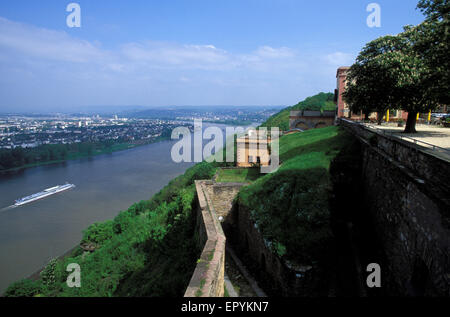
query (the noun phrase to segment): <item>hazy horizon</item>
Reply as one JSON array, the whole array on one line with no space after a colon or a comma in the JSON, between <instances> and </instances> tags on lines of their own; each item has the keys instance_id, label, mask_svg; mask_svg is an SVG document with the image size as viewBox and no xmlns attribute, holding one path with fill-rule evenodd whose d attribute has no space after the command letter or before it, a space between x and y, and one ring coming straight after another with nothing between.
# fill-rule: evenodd
<instances>
[{"instance_id":1,"label":"hazy horizon","mask_svg":"<svg viewBox=\"0 0 450 317\"><path fill-rule=\"evenodd\" d=\"M161 108L176 105L293 105L307 97L322 91L334 91L336 83L336 69L340 66L351 65L364 44L382 35L400 33L404 25L421 23L423 16L416 8L417 0L377 1L381 8L381 27L370 28L366 23L368 2L355 0L339 2L329 0L318 3L286 0L278 1L228 1L224 2L196 1L132 1L76 1L81 7L81 27L70 28L65 21L69 14L65 8L71 1L62 2L53 0L33 1L18 0L0 2L0 112L66 112L73 108L94 105L120 106L127 105L156 105Z\"/></svg>"},{"instance_id":2,"label":"hazy horizon","mask_svg":"<svg viewBox=\"0 0 450 317\"><path fill-rule=\"evenodd\" d=\"M250 108L271 109L279 109L289 106L287 105L182 105L160 106L127 105L119 105L115 106L105 105L93 105L91 106L78 106L68 107L64 109L60 108L46 108L46 110L16 110L12 109L9 111L7 109L0 109L0 115L15 114L21 115L42 114L55 114L59 113L64 114L85 113L90 114L116 114L126 112L152 110L164 110L168 111L173 110L184 109L188 110L195 109L200 109L211 108L211 110L219 110L227 108L240 109Z\"/></svg>"}]
</instances>

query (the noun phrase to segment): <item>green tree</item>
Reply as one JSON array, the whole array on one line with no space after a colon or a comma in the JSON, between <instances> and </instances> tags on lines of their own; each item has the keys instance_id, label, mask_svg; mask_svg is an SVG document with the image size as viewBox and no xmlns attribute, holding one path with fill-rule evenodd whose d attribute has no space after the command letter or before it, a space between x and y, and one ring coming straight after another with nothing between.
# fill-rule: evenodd
<instances>
[{"instance_id":1,"label":"green tree","mask_svg":"<svg viewBox=\"0 0 450 317\"><path fill-rule=\"evenodd\" d=\"M431 92L440 103L450 105L450 60L449 56L450 48L450 4L448 0L420 0L417 7L424 13L426 18L424 22L416 27L417 37L414 43L414 49L423 60L429 68L429 72L425 76L425 81Z\"/></svg>"},{"instance_id":2,"label":"green tree","mask_svg":"<svg viewBox=\"0 0 450 317\"><path fill-rule=\"evenodd\" d=\"M52 287L55 283L56 279L55 278L55 272L58 261L55 257L54 259L50 260L46 267L41 271L40 275L43 286L44 285L47 287Z\"/></svg>"},{"instance_id":3,"label":"green tree","mask_svg":"<svg viewBox=\"0 0 450 317\"><path fill-rule=\"evenodd\" d=\"M382 115L386 110L395 108L395 100L399 93L397 87L398 79L395 73L390 71L391 67L396 67L396 61L393 57L399 50L402 44L398 37L389 35L377 39L368 43L359 54L355 62L350 68L347 78L348 85L343 97L349 105L352 112L356 112L363 111L366 116L371 112L378 112L378 123L381 124Z\"/></svg>"},{"instance_id":4,"label":"green tree","mask_svg":"<svg viewBox=\"0 0 450 317\"><path fill-rule=\"evenodd\" d=\"M36 295L41 291L42 287L42 285L40 281L35 281L27 279L23 279L10 285L5 292L4 296L7 297L31 297Z\"/></svg>"},{"instance_id":5,"label":"green tree","mask_svg":"<svg viewBox=\"0 0 450 317\"><path fill-rule=\"evenodd\" d=\"M398 92L395 98L397 106L409 112L404 133L416 133L415 129L417 114L423 112L427 112L432 109L436 108L438 99L434 86L429 79L430 69L422 54L417 51L416 44L420 40L423 35L419 32L420 26L406 26L403 32L397 35L402 44L394 53L393 55L385 58L386 63L391 64L389 71L398 79L396 90Z\"/></svg>"},{"instance_id":6,"label":"green tree","mask_svg":"<svg viewBox=\"0 0 450 317\"><path fill-rule=\"evenodd\" d=\"M349 104L352 111L377 111L379 115L379 124L381 119L380 113L384 113L388 109L402 109L408 111L408 117L404 133L416 133L415 129L417 114L421 112L427 112L437 106L437 93L429 79L430 69L422 54L418 52L416 43L420 42L423 34L419 32L421 26L406 26L403 32L395 36L387 36L381 37L367 44L360 53L355 63L350 69L348 78L349 82L349 89L343 96Z\"/></svg>"}]
</instances>

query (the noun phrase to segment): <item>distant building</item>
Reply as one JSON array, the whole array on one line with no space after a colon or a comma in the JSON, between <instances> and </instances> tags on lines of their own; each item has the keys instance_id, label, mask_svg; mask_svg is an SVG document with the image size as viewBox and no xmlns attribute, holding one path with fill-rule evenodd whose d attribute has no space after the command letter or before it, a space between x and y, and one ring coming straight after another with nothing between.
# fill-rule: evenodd
<instances>
[{"instance_id":1,"label":"distant building","mask_svg":"<svg viewBox=\"0 0 450 317\"><path fill-rule=\"evenodd\" d=\"M338 67L336 76L337 80L337 83L335 91L335 95L334 99L337 106L337 117L339 118L343 117L352 119L356 120L360 120L364 119L364 113L360 112L355 113L351 111L348 105L345 101L343 97L343 93L345 92L347 85L347 74L350 68L346 66ZM393 110L389 112L389 118L396 119L402 119L406 120L408 112L401 110ZM369 118L373 119L377 118L377 113L370 113ZM382 114L387 117L388 114Z\"/></svg>"},{"instance_id":2,"label":"distant building","mask_svg":"<svg viewBox=\"0 0 450 317\"><path fill-rule=\"evenodd\" d=\"M290 111L289 122L290 130L299 129L303 131L316 128L320 128L334 125L336 115L336 111L319 111L303 110L298 111Z\"/></svg>"},{"instance_id":3,"label":"distant building","mask_svg":"<svg viewBox=\"0 0 450 317\"><path fill-rule=\"evenodd\" d=\"M240 167L265 166L270 166L270 145L271 139L269 135L267 135L266 131L253 129L248 131L246 135L237 138L237 166Z\"/></svg>"},{"instance_id":4,"label":"distant building","mask_svg":"<svg viewBox=\"0 0 450 317\"><path fill-rule=\"evenodd\" d=\"M337 84L335 92L335 100L337 107L337 116L338 118L343 117L349 117L349 113L350 111L348 106L345 102L342 95L345 92L346 84L347 73L350 67L339 67L337 71L336 77L337 79Z\"/></svg>"}]
</instances>

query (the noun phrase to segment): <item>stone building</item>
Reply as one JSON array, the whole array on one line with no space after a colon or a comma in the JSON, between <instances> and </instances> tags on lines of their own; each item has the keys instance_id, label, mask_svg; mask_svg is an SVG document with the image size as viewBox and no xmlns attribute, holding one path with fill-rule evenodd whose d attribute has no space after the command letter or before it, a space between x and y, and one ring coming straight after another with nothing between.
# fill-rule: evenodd
<instances>
[{"instance_id":1,"label":"stone building","mask_svg":"<svg viewBox=\"0 0 450 317\"><path fill-rule=\"evenodd\" d=\"M345 91L347 83L347 74L350 68L346 66L338 67L336 76L337 80L334 99L336 103L337 107L337 117L340 118L342 117L356 120L360 120L364 119L364 114L361 112L355 113L351 111L348 105L343 98L343 94ZM386 120L393 119L402 119L406 121L408 112L401 110L392 110L388 113L384 114ZM369 114L369 118L376 120L378 114L374 113Z\"/></svg>"},{"instance_id":2,"label":"stone building","mask_svg":"<svg viewBox=\"0 0 450 317\"><path fill-rule=\"evenodd\" d=\"M253 129L248 131L246 135L237 138L237 166L240 167L265 166L270 166L270 148L271 138L265 130L259 130Z\"/></svg>"},{"instance_id":3,"label":"stone building","mask_svg":"<svg viewBox=\"0 0 450 317\"><path fill-rule=\"evenodd\" d=\"M337 116L338 118L345 117L349 117L349 115L350 111L348 106L345 102L342 95L345 92L346 84L347 73L350 67L339 67L337 70L336 79L337 77L337 83L335 91L335 100L337 107Z\"/></svg>"},{"instance_id":4,"label":"stone building","mask_svg":"<svg viewBox=\"0 0 450 317\"><path fill-rule=\"evenodd\" d=\"M316 128L320 128L328 126L334 125L336 113L335 111L320 111L303 110L299 111L290 111L289 122L290 130L299 129L303 131Z\"/></svg>"}]
</instances>

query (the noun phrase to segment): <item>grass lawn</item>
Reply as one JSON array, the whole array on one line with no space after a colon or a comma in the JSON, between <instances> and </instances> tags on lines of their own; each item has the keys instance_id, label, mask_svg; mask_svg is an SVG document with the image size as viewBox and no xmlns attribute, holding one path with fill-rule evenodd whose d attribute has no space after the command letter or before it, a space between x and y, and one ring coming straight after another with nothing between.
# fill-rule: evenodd
<instances>
[{"instance_id":1,"label":"grass lawn","mask_svg":"<svg viewBox=\"0 0 450 317\"><path fill-rule=\"evenodd\" d=\"M331 183L329 171L331 162L339 152L351 145L353 139L350 135L339 127L332 126L283 136L279 139L279 151L282 164L277 172L264 175L240 190L239 197L240 204L248 209L262 234L271 244L274 252L298 263L309 264L322 261L328 247L331 236L329 202Z\"/></svg>"},{"instance_id":2,"label":"grass lawn","mask_svg":"<svg viewBox=\"0 0 450 317\"><path fill-rule=\"evenodd\" d=\"M260 174L260 168L243 168L241 169L219 169L218 176L216 180L218 182L236 182L240 183L247 182L252 182L264 174Z\"/></svg>"}]
</instances>

